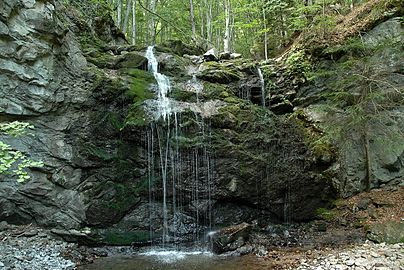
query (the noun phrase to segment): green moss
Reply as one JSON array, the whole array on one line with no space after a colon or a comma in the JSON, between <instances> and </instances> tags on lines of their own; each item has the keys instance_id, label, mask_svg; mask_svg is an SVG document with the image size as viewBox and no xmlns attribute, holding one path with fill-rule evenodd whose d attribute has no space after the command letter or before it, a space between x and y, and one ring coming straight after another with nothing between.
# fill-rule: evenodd
<instances>
[{"instance_id":1,"label":"green moss","mask_svg":"<svg viewBox=\"0 0 404 270\"><path fill-rule=\"evenodd\" d=\"M119 56L116 59L115 69L126 68L136 68L138 69L143 67L147 65L147 60L145 57L134 52L130 52Z\"/></svg>"},{"instance_id":2,"label":"green moss","mask_svg":"<svg viewBox=\"0 0 404 270\"><path fill-rule=\"evenodd\" d=\"M139 101L139 102L134 103L131 107L129 112L125 120L125 126L129 126L142 127L146 126L149 122L149 120L144 110L143 106L143 102Z\"/></svg>"},{"instance_id":3,"label":"green moss","mask_svg":"<svg viewBox=\"0 0 404 270\"><path fill-rule=\"evenodd\" d=\"M223 99L230 96L230 94L228 91L226 86L224 85L213 83L208 82L204 82L203 84L204 86L204 90L202 93L202 95L205 99L210 100L219 99Z\"/></svg>"},{"instance_id":4,"label":"green moss","mask_svg":"<svg viewBox=\"0 0 404 270\"><path fill-rule=\"evenodd\" d=\"M196 94L195 92L187 91L177 88L175 88L171 90L170 97L175 99L175 100L187 102L196 102Z\"/></svg>"},{"instance_id":5,"label":"green moss","mask_svg":"<svg viewBox=\"0 0 404 270\"><path fill-rule=\"evenodd\" d=\"M304 51L300 50L291 53L286 60L286 64L287 72L291 75L296 75L299 77L306 78L310 75L309 74L312 69L312 65L305 53Z\"/></svg>"},{"instance_id":6,"label":"green moss","mask_svg":"<svg viewBox=\"0 0 404 270\"><path fill-rule=\"evenodd\" d=\"M240 101L241 100L234 97L228 97L224 99L225 102L230 103L238 104Z\"/></svg>"},{"instance_id":7,"label":"green moss","mask_svg":"<svg viewBox=\"0 0 404 270\"><path fill-rule=\"evenodd\" d=\"M226 84L235 81L239 80L242 76L242 73L233 65L227 65L216 62L205 62L202 66L202 71L198 76L200 79L214 83Z\"/></svg>"},{"instance_id":8,"label":"green moss","mask_svg":"<svg viewBox=\"0 0 404 270\"><path fill-rule=\"evenodd\" d=\"M126 93L127 96L131 98L135 99L136 102L141 101L152 98L154 97L153 93L149 90L151 84L156 82L155 81L154 77L150 73L143 70L137 69L129 69L131 70L127 71L132 79L132 83L130 88Z\"/></svg>"},{"instance_id":9,"label":"green moss","mask_svg":"<svg viewBox=\"0 0 404 270\"><path fill-rule=\"evenodd\" d=\"M371 47L366 45L363 41L362 39L356 37L354 38L350 38L346 40L347 41L342 44L337 44L333 46L325 48L323 51L323 54L328 55L337 56L337 57L342 55L351 54L360 56L367 55L372 51Z\"/></svg>"},{"instance_id":10,"label":"green moss","mask_svg":"<svg viewBox=\"0 0 404 270\"><path fill-rule=\"evenodd\" d=\"M150 232L148 231L141 231L143 230L136 231L132 231L124 232L118 231L110 230L103 233L102 243L103 242L109 245L130 245L134 243L142 242L146 242L149 240L150 236Z\"/></svg>"},{"instance_id":11,"label":"green moss","mask_svg":"<svg viewBox=\"0 0 404 270\"><path fill-rule=\"evenodd\" d=\"M124 123L123 119L121 119L119 115L111 112L110 114L109 112L109 120L111 124L115 129L115 130L119 131L124 127Z\"/></svg>"},{"instance_id":12,"label":"green moss","mask_svg":"<svg viewBox=\"0 0 404 270\"><path fill-rule=\"evenodd\" d=\"M91 156L97 157L98 158L104 161L110 161L114 159L115 157L115 155L110 153L105 150L94 145L87 145L86 150L87 153Z\"/></svg>"},{"instance_id":13,"label":"green moss","mask_svg":"<svg viewBox=\"0 0 404 270\"><path fill-rule=\"evenodd\" d=\"M318 140L312 143L311 144L311 148L316 158L319 160L331 162L335 160L336 158L336 149L328 142L323 142L323 140Z\"/></svg>"},{"instance_id":14,"label":"green moss","mask_svg":"<svg viewBox=\"0 0 404 270\"><path fill-rule=\"evenodd\" d=\"M316 211L316 213L317 217L327 221L329 221L333 220L336 215L335 211L330 209L324 208L318 208Z\"/></svg>"}]
</instances>

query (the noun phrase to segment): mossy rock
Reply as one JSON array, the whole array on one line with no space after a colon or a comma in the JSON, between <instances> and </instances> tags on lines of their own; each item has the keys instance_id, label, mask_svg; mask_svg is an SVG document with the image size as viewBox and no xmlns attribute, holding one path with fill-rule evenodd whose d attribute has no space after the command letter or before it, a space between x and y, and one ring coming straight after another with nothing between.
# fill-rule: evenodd
<instances>
[{"instance_id":1,"label":"mossy rock","mask_svg":"<svg viewBox=\"0 0 404 270\"><path fill-rule=\"evenodd\" d=\"M202 80L208 81L213 83L217 83L226 84L237 81L241 79L243 75L242 74L235 65L229 64L223 64L216 62L206 62L201 65L199 73L197 75L198 78Z\"/></svg>"},{"instance_id":2,"label":"mossy rock","mask_svg":"<svg viewBox=\"0 0 404 270\"><path fill-rule=\"evenodd\" d=\"M97 51L96 52L92 51L86 57L87 61L93 64L99 68L105 69L103 68L113 69L115 68L116 60L117 62L116 56L111 55L107 53L101 53Z\"/></svg>"},{"instance_id":3,"label":"mossy rock","mask_svg":"<svg viewBox=\"0 0 404 270\"><path fill-rule=\"evenodd\" d=\"M226 85L215 83L207 82L205 82L203 83L204 89L202 93L203 97L208 100L213 100L218 99L222 100L225 98L229 97L231 94L230 90L229 92Z\"/></svg>"},{"instance_id":4,"label":"mossy rock","mask_svg":"<svg viewBox=\"0 0 404 270\"><path fill-rule=\"evenodd\" d=\"M182 56L185 54L192 55L201 55L203 52L202 48L197 47L197 46L186 44L180 40L168 40L159 45L156 46L156 50L161 52L165 52L177 54L177 55Z\"/></svg>"},{"instance_id":5,"label":"mossy rock","mask_svg":"<svg viewBox=\"0 0 404 270\"><path fill-rule=\"evenodd\" d=\"M144 103L140 101L135 103L130 107L130 108L129 112L125 120L125 127L129 126L136 127L144 127L148 125L149 121L148 117L145 112L143 107Z\"/></svg>"},{"instance_id":6,"label":"mossy rock","mask_svg":"<svg viewBox=\"0 0 404 270\"><path fill-rule=\"evenodd\" d=\"M367 238L372 241L378 243L383 243L383 242L391 244L398 243L404 243L404 223L403 221L399 222L389 221L391 222L386 222L382 223L374 224L369 227L367 234Z\"/></svg>"},{"instance_id":7,"label":"mossy rock","mask_svg":"<svg viewBox=\"0 0 404 270\"><path fill-rule=\"evenodd\" d=\"M196 102L197 100L196 93L194 92L183 90L179 88L175 88L171 90L170 97L173 98L178 101L191 102Z\"/></svg>"},{"instance_id":8,"label":"mossy rock","mask_svg":"<svg viewBox=\"0 0 404 270\"><path fill-rule=\"evenodd\" d=\"M115 69L126 68L147 69L147 65L148 61L147 58L135 52L129 52L117 57L116 62L114 66Z\"/></svg>"}]
</instances>

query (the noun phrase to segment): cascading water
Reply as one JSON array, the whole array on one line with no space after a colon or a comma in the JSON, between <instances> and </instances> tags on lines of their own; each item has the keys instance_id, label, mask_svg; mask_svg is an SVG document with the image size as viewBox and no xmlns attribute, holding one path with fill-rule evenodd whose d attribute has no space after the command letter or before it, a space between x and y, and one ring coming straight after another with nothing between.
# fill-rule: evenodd
<instances>
[{"instance_id":1,"label":"cascading water","mask_svg":"<svg viewBox=\"0 0 404 270\"><path fill-rule=\"evenodd\" d=\"M149 71L153 73L157 83L156 92L157 99L148 101L145 106L149 106L148 111L152 116L153 120L147 133L148 173L150 224L150 239L156 239L156 232L161 232L161 241L164 247L166 242L197 241L211 228L211 188L213 164L208 148L210 132L210 124L205 122L203 115L207 113L202 109L206 104L199 103L199 95L203 89L203 85L197 80L195 76L184 85L186 91L195 93L197 100L196 104L185 104L169 98L171 87L169 78L158 71L158 62L154 54L152 45L147 48L146 55ZM185 150L180 147L190 140L187 136L201 140L201 144L191 147L187 146ZM183 127L182 120L183 116L196 125L191 127ZM155 220L160 220L162 215L162 226L156 224ZM184 108L192 109L192 113ZM158 206L162 199L161 208ZM207 206L204 209L204 202Z\"/></svg>"},{"instance_id":2,"label":"cascading water","mask_svg":"<svg viewBox=\"0 0 404 270\"><path fill-rule=\"evenodd\" d=\"M264 107L266 106L265 95L266 94L265 91L265 82L261 69L258 67L257 69L259 77L261 84L261 92L262 102L262 106Z\"/></svg>"},{"instance_id":3,"label":"cascading water","mask_svg":"<svg viewBox=\"0 0 404 270\"><path fill-rule=\"evenodd\" d=\"M154 51L154 46L148 46L145 57L148 59L148 70L153 73L155 79L156 79L158 86L158 92L157 90L158 98L158 103L159 115L163 117L164 121L166 118L171 112L170 101L168 97L168 93L170 92L171 88L170 82L169 78L162 74L158 72L158 62L154 54L153 49Z\"/></svg>"}]
</instances>

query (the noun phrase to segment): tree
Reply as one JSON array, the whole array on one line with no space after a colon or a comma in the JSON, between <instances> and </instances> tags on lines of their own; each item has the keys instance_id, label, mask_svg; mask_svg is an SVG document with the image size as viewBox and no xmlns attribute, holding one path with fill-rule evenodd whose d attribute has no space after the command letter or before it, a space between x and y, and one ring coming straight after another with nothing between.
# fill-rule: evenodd
<instances>
[{"instance_id":1,"label":"tree","mask_svg":"<svg viewBox=\"0 0 404 270\"><path fill-rule=\"evenodd\" d=\"M26 169L30 167L43 167L43 162L34 161L26 157L26 155L19 151L14 149L9 145L0 140L0 174L7 174L14 173L17 177L17 182L23 182L31 178L30 177L27 172ZM21 135L27 134L27 129L31 129L34 127L30 124L23 122L15 121L8 123L0 123L0 133L3 134L14 137L23 136Z\"/></svg>"},{"instance_id":2,"label":"tree","mask_svg":"<svg viewBox=\"0 0 404 270\"><path fill-rule=\"evenodd\" d=\"M194 41L196 39L196 35L195 20L194 9L193 4L193 0L189 0L190 2L190 16L192 32L192 37Z\"/></svg>"},{"instance_id":3,"label":"tree","mask_svg":"<svg viewBox=\"0 0 404 270\"><path fill-rule=\"evenodd\" d=\"M231 37L230 32L230 25L231 11L230 0L224 0L224 4L225 20L225 34L223 39L224 47L224 51L225 53L229 53L230 51L230 41Z\"/></svg>"}]
</instances>

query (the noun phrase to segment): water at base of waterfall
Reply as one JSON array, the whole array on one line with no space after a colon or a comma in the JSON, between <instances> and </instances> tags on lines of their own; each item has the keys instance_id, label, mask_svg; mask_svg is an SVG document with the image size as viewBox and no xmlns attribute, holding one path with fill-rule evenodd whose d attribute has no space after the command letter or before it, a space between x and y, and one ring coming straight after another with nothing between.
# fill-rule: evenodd
<instances>
[{"instance_id":1,"label":"water at base of waterfall","mask_svg":"<svg viewBox=\"0 0 404 270\"><path fill-rule=\"evenodd\" d=\"M92 264L79 267L79 270L131 270L135 269L148 270L254 270L269 269L269 261L257 258L255 255L238 257L218 256L208 252L190 251L167 251L151 250L146 252L138 254L134 256L116 256L101 258L98 259Z\"/></svg>"}]
</instances>

